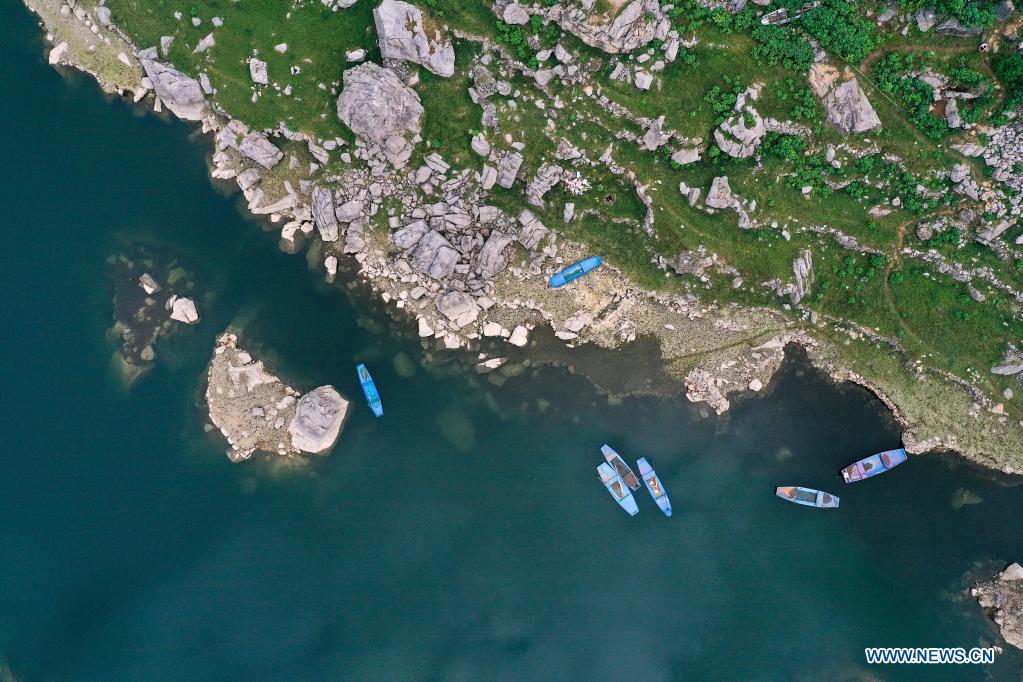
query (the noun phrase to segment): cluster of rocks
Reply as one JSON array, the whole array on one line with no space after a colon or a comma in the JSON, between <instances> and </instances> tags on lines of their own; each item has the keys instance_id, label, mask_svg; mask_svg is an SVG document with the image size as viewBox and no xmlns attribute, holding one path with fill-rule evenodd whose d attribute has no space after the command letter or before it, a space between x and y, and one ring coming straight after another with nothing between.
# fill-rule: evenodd
<instances>
[{"instance_id":1,"label":"cluster of rocks","mask_svg":"<svg viewBox=\"0 0 1023 682\"><path fill-rule=\"evenodd\" d=\"M627 4L614 2L615 9L607 14L597 13L595 0L584 0L580 3L563 2L541 7L525 7L514 0L497 0L494 4L494 12L509 24L518 25L527 23L531 14L539 15L546 21L552 21L590 46L612 54L631 52L648 44L656 39L666 40L672 31L670 20L659 0L633 0Z\"/></svg>"},{"instance_id":2,"label":"cluster of rocks","mask_svg":"<svg viewBox=\"0 0 1023 682\"><path fill-rule=\"evenodd\" d=\"M424 111L418 94L403 83L393 71L370 62L366 62L344 72L344 86L337 103L337 115L360 139L370 144L368 152L370 158L382 158L397 168L404 168L420 140Z\"/></svg>"},{"instance_id":3,"label":"cluster of rocks","mask_svg":"<svg viewBox=\"0 0 1023 682\"><path fill-rule=\"evenodd\" d=\"M411 4L398 0L383 0L374 10L374 18L381 55L386 60L407 61L421 65L434 73L443 77L453 76L455 63L455 53L451 41L442 35L440 29L435 27L428 33L426 20L420 9Z\"/></svg>"},{"instance_id":4,"label":"cluster of rocks","mask_svg":"<svg viewBox=\"0 0 1023 682\"><path fill-rule=\"evenodd\" d=\"M1007 643L1019 649L1023 649L1023 567L1018 563L1013 563L989 581L978 584L971 591L972 596L977 599L980 606L989 612L993 620L999 627L1002 636Z\"/></svg>"},{"instance_id":5,"label":"cluster of rocks","mask_svg":"<svg viewBox=\"0 0 1023 682\"><path fill-rule=\"evenodd\" d=\"M754 155L768 133L773 132L778 134L808 136L810 132L806 126L792 122L783 122L761 116L752 103L759 98L759 91L755 88L749 88L737 96L736 103L733 108L734 113L717 127L712 134L721 151L734 158L748 158Z\"/></svg>"},{"instance_id":6,"label":"cluster of rocks","mask_svg":"<svg viewBox=\"0 0 1023 682\"><path fill-rule=\"evenodd\" d=\"M239 348L235 332L227 331L219 337L209 366L206 395L209 417L213 425L220 430L230 445L227 455L234 463L246 460L257 450L283 456L292 456L302 453L327 454L337 442L348 412L349 403L330 385L321 386L303 395L266 370L262 361L254 360L251 354Z\"/></svg>"},{"instance_id":7,"label":"cluster of rocks","mask_svg":"<svg viewBox=\"0 0 1023 682\"><path fill-rule=\"evenodd\" d=\"M114 323L108 334L118 342L118 350L115 356L122 375L129 385L151 369L156 358L157 339L166 334L179 324L193 325L199 323L199 314L194 300L181 294L190 292L196 287L192 276L173 259L139 245L131 253L110 257L109 262L112 267L114 294L113 301Z\"/></svg>"}]
</instances>

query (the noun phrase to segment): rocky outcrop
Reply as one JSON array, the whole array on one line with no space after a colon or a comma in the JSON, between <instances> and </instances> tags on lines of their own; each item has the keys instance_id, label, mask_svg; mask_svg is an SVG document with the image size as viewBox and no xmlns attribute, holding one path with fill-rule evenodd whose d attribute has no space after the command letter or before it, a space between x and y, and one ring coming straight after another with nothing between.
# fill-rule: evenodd
<instances>
[{"instance_id":1,"label":"rocky outcrop","mask_svg":"<svg viewBox=\"0 0 1023 682\"><path fill-rule=\"evenodd\" d=\"M802 299L810 293L810 286L813 281L814 276L812 252L808 249L803 249L793 263L793 270L795 277L795 282L790 296L793 304L799 304Z\"/></svg>"},{"instance_id":2,"label":"rocky outcrop","mask_svg":"<svg viewBox=\"0 0 1023 682\"><path fill-rule=\"evenodd\" d=\"M874 109L851 71L847 69L841 75L835 66L822 63L818 63L811 66L809 79L811 87L817 97L821 99L825 107L828 123L846 135L859 134L880 128L881 122Z\"/></svg>"},{"instance_id":3,"label":"rocky outcrop","mask_svg":"<svg viewBox=\"0 0 1023 682\"><path fill-rule=\"evenodd\" d=\"M372 63L367 62L344 72L344 87L338 100L337 115L356 135L372 144L374 148L371 152L382 155L397 168L405 166L419 140L424 110L416 92L402 83L393 71Z\"/></svg>"},{"instance_id":4,"label":"rocky outcrop","mask_svg":"<svg viewBox=\"0 0 1023 682\"><path fill-rule=\"evenodd\" d=\"M294 416L288 426L292 446L298 450L314 454L321 454L330 450L336 442L343 424L347 415L349 403L336 390L333 386L326 385L317 388L302 396L298 401Z\"/></svg>"},{"instance_id":5,"label":"rocky outcrop","mask_svg":"<svg viewBox=\"0 0 1023 682\"><path fill-rule=\"evenodd\" d=\"M630 52L646 45L656 39L664 40L671 29L670 20L658 0L634 0L615 14L598 14L593 8L593 3L583 7L557 5L549 10L547 16L588 45L612 54Z\"/></svg>"},{"instance_id":6,"label":"rocky outcrop","mask_svg":"<svg viewBox=\"0 0 1023 682\"><path fill-rule=\"evenodd\" d=\"M151 59L142 58L140 62L158 97L177 117L186 120L198 121L202 118L205 108L205 101L202 89L198 81L169 66Z\"/></svg>"},{"instance_id":7,"label":"rocky outcrop","mask_svg":"<svg viewBox=\"0 0 1023 682\"><path fill-rule=\"evenodd\" d=\"M504 152L499 157L497 164L497 170L496 184L507 189L511 188L516 179L523 162L523 155L517 152Z\"/></svg>"},{"instance_id":8,"label":"rocky outcrop","mask_svg":"<svg viewBox=\"0 0 1023 682\"><path fill-rule=\"evenodd\" d=\"M1017 563L1013 563L991 580L977 585L971 592L982 608L986 609L999 628L1002 636L1007 643L1019 649L1023 649L1023 568Z\"/></svg>"},{"instance_id":9,"label":"rocky outcrop","mask_svg":"<svg viewBox=\"0 0 1023 682\"><path fill-rule=\"evenodd\" d=\"M378 7L373 10L381 55L385 59L392 59L413 62L423 66L432 72L443 77L451 77L454 72L455 54L451 41L444 39L439 28L431 27L425 22L422 11L413 5L399 0L383 0ZM434 34L429 37L428 30Z\"/></svg>"},{"instance_id":10,"label":"rocky outcrop","mask_svg":"<svg viewBox=\"0 0 1023 682\"><path fill-rule=\"evenodd\" d=\"M507 246L514 241L514 237L495 230L490 234L479 253L478 260L477 272L483 279L491 279L501 272L507 266L507 258L506 254Z\"/></svg>"},{"instance_id":11,"label":"rocky outcrop","mask_svg":"<svg viewBox=\"0 0 1023 682\"><path fill-rule=\"evenodd\" d=\"M714 137L720 149L726 154L735 158L746 158L751 157L762 142L767 132L763 119L753 107L746 107L723 122L714 132Z\"/></svg>"},{"instance_id":12,"label":"rocky outcrop","mask_svg":"<svg viewBox=\"0 0 1023 682\"><path fill-rule=\"evenodd\" d=\"M545 208L545 203L543 197L548 192L564 178L564 170L559 166L555 164L545 164L538 169L534 178L528 185L526 189L526 200L530 205L540 208Z\"/></svg>"},{"instance_id":13,"label":"rocky outcrop","mask_svg":"<svg viewBox=\"0 0 1023 682\"><path fill-rule=\"evenodd\" d=\"M706 205L712 208L719 209L733 208L737 205L738 200L732 193L727 176L717 176L713 180L705 201Z\"/></svg>"},{"instance_id":14,"label":"rocky outcrop","mask_svg":"<svg viewBox=\"0 0 1023 682\"><path fill-rule=\"evenodd\" d=\"M235 462L249 459L256 450L286 456L302 453L325 453L335 444L347 413L348 403L332 386L322 386L302 396L294 389L266 370L262 362L254 360L250 354L238 347L236 334L228 330L219 337L208 370L206 397L210 420L222 432L229 444L228 457Z\"/></svg>"}]
</instances>

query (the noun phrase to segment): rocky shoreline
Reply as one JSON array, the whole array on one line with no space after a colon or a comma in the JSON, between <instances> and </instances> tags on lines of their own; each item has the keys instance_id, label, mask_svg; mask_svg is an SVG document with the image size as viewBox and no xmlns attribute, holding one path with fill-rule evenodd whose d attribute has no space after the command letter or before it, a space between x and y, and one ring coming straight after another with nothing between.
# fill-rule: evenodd
<instances>
[{"instance_id":1,"label":"rocky shoreline","mask_svg":"<svg viewBox=\"0 0 1023 682\"><path fill-rule=\"evenodd\" d=\"M703 303L690 294L669 296L642 290L609 265L568 288L551 292L545 278L588 253L578 245L561 238L528 209L511 215L488 201L493 187L510 188L521 172L522 153L492 148L483 135L473 139L473 151L485 160L481 171L454 168L437 152L425 155L418 166L409 168L421 138L423 109L403 62L418 63L436 73L447 73L450 43L422 31L422 15L410 14L408 23L389 21L388 13L405 4L388 1L377 31L397 52L382 65L358 62L344 73L336 114L356 135L356 141L315 139L281 125L277 130L255 131L217 109L209 82L193 79L161 61L160 47L133 50L122 66L136 65L138 84L104 80L102 73L85 66L104 86L140 102L152 93L155 110L165 107L183 120L198 121L214 141L211 176L238 184L252 213L281 224L281 246L292 253L308 245L309 257L321 263L327 280L334 280L340 259L352 258L384 302L415 318L422 341L440 349L475 349L483 339L504 339L515 346L529 345L529 331L544 323L568 346L590 343L612 349L643 336L656 338L669 371L681 380L691 401L708 403L718 414L729 408L729 394L763 388L780 366L787 343L805 346L815 364L837 380L862 384L884 401L907 430L906 443L912 452L952 448L984 464L1012 472L1016 469L999 461L1002 456L951 436L917 435L922 419L907 412L881 383L852 370L832 346L849 341L877 343L880 354L890 351L873 332L836 325L827 329L796 321L778 311ZM496 63L510 79L523 71L498 46L477 38L481 48L470 94L483 108L485 123L494 106L486 98L513 88L508 80L496 79L486 67ZM528 203L541 206L546 192L569 177L560 166L543 166L526 185ZM85 9L78 20L110 39L89 53L122 52L127 38ZM975 396L964 402L975 405L963 428L970 430L977 419L1006 426L988 399ZM559 77L573 78L573 55L560 55ZM50 62L78 65L75 52L64 47ZM50 9L38 12L52 32L53 0L37 0ZM294 453L297 445L265 440L271 451ZM621 26L622 39L652 40L656 33L636 37L629 26ZM578 151L567 146L558 156L575 160ZM253 66L253 81L260 84L267 74ZM251 433L238 452L252 452ZM812 277L812 263L804 267L804 278ZM566 205L565 222L574 219Z\"/></svg>"}]
</instances>

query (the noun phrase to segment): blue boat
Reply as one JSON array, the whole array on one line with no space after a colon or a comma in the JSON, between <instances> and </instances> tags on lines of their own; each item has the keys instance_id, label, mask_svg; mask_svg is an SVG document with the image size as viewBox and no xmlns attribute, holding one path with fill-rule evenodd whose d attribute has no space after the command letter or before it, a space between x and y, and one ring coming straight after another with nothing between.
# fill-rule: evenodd
<instances>
[{"instance_id":1,"label":"blue boat","mask_svg":"<svg viewBox=\"0 0 1023 682\"><path fill-rule=\"evenodd\" d=\"M381 417L383 413L382 403L374 381L364 363L357 366L357 375L369 406L373 412L377 417Z\"/></svg>"},{"instance_id":2,"label":"blue boat","mask_svg":"<svg viewBox=\"0 0 1023 682\"><path fill-rule=\"evenodd\" d=\"M788 501L801 505L822 508L837 508L839 505L839 498L828 493L809 488L790 486L792 487L776 487L776 495Z\"/></svg>"},{"instance_id":3,"label":"blue boat","mask_svg":"<svg viewBox=\"0 0 1023 682\"><path fill-rule=\"evenodd\" d=\"M876 454L853 463L842 470L842 474L845 482L849 483L858 481L878 475L887 471L904 462L908 459L905 449L899 448Z\"/></svg>"},{"instance_id":4,"label":"blue boat","mask_svg":"<svg viewBox=\"0 0 1023 682\"><path fill-rule=\"evenodd\" d=\"M606 462L598 465L597 470L600 479L612 496L625 511L634 516L639 512L638 507L632 495L612 466Z\"/></svg>"},{"instance_id":5,"label":"blue boat","mask_svg":"<svg viewBox=\"0 0 1023 682\"><path fill-rule=\"evenodd\" d=\"M640 458L637 462L639 473L645 484L651 496L662 511L668 518L672 515L672 508L668 497L655 471L649 464L645 458Z\"/></svg>"},{"instance_id":6,"label":"blue boat","mask_svg":"<svg viewBox=\"0 0 1023 682\"><path fill-rule=\"evenodd\" d=\"M633 472L617 452L608 445L605 444L601 446L601 450L608 464L612 466L617 474L631 490L635 491L640 488L639 481Z\"/></svg>"},{"instance_id":7,"label":"blue boat","mask_svg":"<svg viewBox=\"0 0 1023 682\"><path fill-rule=\"evenodd\" d=\"M604 262L599 256L592 256L567 267L550 278L549 283L552 288L557 288L567 284L587 274L595 269Z\"/></svg>"}]
</instances>

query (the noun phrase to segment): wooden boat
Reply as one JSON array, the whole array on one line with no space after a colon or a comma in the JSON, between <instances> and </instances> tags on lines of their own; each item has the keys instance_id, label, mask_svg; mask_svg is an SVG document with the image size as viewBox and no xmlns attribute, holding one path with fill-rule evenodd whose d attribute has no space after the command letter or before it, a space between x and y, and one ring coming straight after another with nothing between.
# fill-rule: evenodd
<instances>
[{"instance_id":1,"label":"wooden boat","mask_svg":"<svg viewBox=\"0 0 1023 682\"><path fill-rule=\"evenodd\" d=\"M552 288L556 288L569 283L587 274L598 267L603 263L602 259L598 256L592 256L567 267L550 278L549 283Z\"/></svg>"},{"instance_id":2,"label":"wooden boat","mask_svg":"<svg viewBox=\"0 0 1023 682\"><path fill-rule=\"evenodd\" d=\"M638 479L619 454L606 444L600 448L608 463L613 466L616 472L630 489L634 491L638 490L640 486Z\"/></svg>"},{"instance_id":3,"label":"wooden boat","mask_svg":"<svg viewBox=\"0 0 1023 682\"><path fill-rule=\"evenodd\" d=\"M357 366L357 375L368 404L375 416L380 417L383 415L382 403L374 381L364 363Z\"/></svg>"},{"instance_id":4,"label":"wooden boat","mask_svg":"<svg viewBox=\"0 0 1023 682\"><path fill-rule=\"evenodd\" d=\"M839 505L839 498L828 493L808 488L794 487L776 487L776 495L784 499L801 505L822 508L837 508Z\"/></svg>"},{"instance_id":5,"label":"wooden boat","mask_svg":"<svg viewBox=\"0 0 1023 682\"><path fill-rule=\"evenodd\" d=\"M905 449L899 448L882 452L860 460L842 469L842 475L846 483L855 482L881 474L908 460Z\"/></svg>"},{"instance_id":6,"label":"wooden boat","mask_svg":"<svg viewBox=\"0 0 1023 682\"><path fill-rule=\"evenodd\" d=\"M621 478L608 463L601 463L597 468L598 475L601 481L621 507L633 517L639 512L638 507L632 495L624 484Z\"/></svg>"},{"instance_id":7,"label":"wooden boat","mask_svg":"<svg viewBox=\"0 0 1023 682\"><path fill-rule=\"evenodd\" d=\"M645 484L651 496L662 511L669 518L672 514L672 508L669 500L659 478L654 470L649 464L645 458L640 458L637 462L639 473Z\"/></svg>"}]
</instances>

